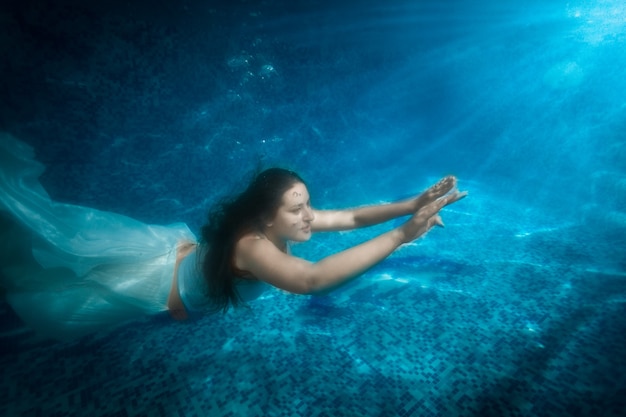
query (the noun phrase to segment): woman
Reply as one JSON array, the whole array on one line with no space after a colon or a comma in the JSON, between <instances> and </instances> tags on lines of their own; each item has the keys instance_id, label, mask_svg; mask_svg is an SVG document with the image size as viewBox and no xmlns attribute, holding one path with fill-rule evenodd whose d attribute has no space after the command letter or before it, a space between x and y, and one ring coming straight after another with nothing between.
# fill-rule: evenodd
<instances>
[{"instance_id":1,"label":"woman","mask_svg":"<svg viewBox=\"0 0 626 417\"><path fill-rule=\"evenodd\" d=\"M168 301L168 307L176 319L187 318L187 310L200 311L204 309L227 310L230 305L235 305L259 295L260 291L251 291L250 287L255 283L266 283L293 293L307 294L330 289L363 272L388 256L401 245L420 237L435 225L443 225L438 212L445 206L457 201L467 195L456 190L456 179L451 176L444 178L418 197L401 202L337 211L313 210L305 182L295 173L284 169L272 168L260 173L244 192L232 201L222 204L213 212L208 224L203 229L203 242L200 249L201 256L191 257L182 276L178 276L178 264L196 250L192 244L183 245L179 250L178 260ZM411 218L401 226L357 246L312 263L289 254L288 241L303 242L309 240L313 232L348 230L372 225L410 214ZM202 279L206 281L203 286L192 283Z\"/></svg>"},{"instance_id":2,"label":"woman","mask_svg":"<svg viewBox=\"0 0 626 417\"><path fill-rule=\"evenodd\" d=\"M195 237L182 222L166 226L148 225L119 214L52 201L37 179L45 168L34 159L32 148L8 135L0 133L0 211L9 214L0 217L0 259L2 267L1 284L6 300L27 324L41 334L63 340L72 339L143 315L156 313L168 309L175 318L182 319L193 313L222 310L257 297L270 285L296 293L310 293L331 288L362 272L383 259L401 245L422 235L435 225L442 225L438 210L464 197L456 190L454 177L445 178L418 197L403 202L339 211L319 211L311 208L308 191L302 179L292 172L280 169L263 171L240 196L215 208L202 232L202 242L197 246ZM288 254L288 241L307 241L314 231L344 230L376 224L401 216L413 214L411 218L401 226L355 247L328 257L316 263L310 263Z\"/></svg>"}]
</instances>

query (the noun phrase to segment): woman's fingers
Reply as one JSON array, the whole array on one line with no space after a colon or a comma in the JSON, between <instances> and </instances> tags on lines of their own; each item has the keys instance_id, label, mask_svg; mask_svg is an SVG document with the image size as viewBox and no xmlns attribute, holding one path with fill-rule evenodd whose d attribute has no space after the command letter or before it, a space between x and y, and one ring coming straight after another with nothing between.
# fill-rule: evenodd
<instances>
[{"instance_id":1,"label":"woman's fingers","mask_svg":"<svg viewBox=\"0 0 626 417\"><path fill-rule=\"evenodd\" d=\"M185 310L181 310L175 309L177 310L169 310L170 314L172 318L179 321L185 320L189 317L188 316Z\"/></svg>"},{"instance_id":2,"label":"woman's fingers","mask_svg":"<svg viewBox=\"0 0 626 417\"><path fill-rule=\"evenodd\" d=\"M462 199L467 195L467 191L461 192L456 190L451 193L445 196L440 198L434 202L424 208L429 208L429 214L432 209L436 210L431 215L440 210L444 207L448 205L452 204Z\"/></svg>"},{"instance_id":3,"label":"woman's fingers","mask_svg":"<svg viewBox=\"0 0 626 417\"><path fill-rule=\"evenodd\" d=\"M450 203L447 203L448 197L443 197L423 207L416 213L416 217L426 220L429 219L439 212L443 207Z\"/></svg>"},{"instance_id":4,"label":"woman's fingers","mask_svg":"<svg viewBox=\"0 0 626 417\"><path fill-rule=\"evenodd\" d=\"M468 195L467 191L460 192L456 189L454 192L443 198L447 199L446 200L445 205L448 205L458 201L462 199Z\"/></svg>"},{"instance_id":5,"label":"woman's fingers","mask_svg":"<svg viewBox=\"0 0 626 417\"><path fill-rule=\"evenodd\" d=\"M417 205L416 210L424 206L433 202L448 193L456 187L456 177L452 176L448 176L441 179L435 184L430 187L420 195L417 199Z\"/></svg>"},{"instance_id":6,"label":"woman's fingers","mask_svg":"<svg viewBox=\"0 0 626 417\"><path fill-rule=\"evenodd\" d=\"M442 220L440 216L437 214L431 218L431 226L434 226L445 227L445 225Z\"/></svg>"},{"instance_id":7,"label":"woman's fingers","mask_svg":"<svg viewBox=\"0 0 626 417\"><path fill-rule=\"evenodd\" d=\"M407 235L409 241L415 240L426 233L433 227L437 226L441 227L445 227L445 226L438 212L444 207L462 199L469 193L465 192L460 192L454 188L447 194L439 198L420 208L404 226L405 237Z\"/></svg>"}]
</instances>

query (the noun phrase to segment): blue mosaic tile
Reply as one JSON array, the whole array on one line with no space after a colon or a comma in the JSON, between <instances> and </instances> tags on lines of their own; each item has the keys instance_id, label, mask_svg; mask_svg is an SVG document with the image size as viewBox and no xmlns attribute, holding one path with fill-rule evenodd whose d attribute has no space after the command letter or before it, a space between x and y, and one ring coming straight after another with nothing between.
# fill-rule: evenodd
<instances>
[{"instance_id":1,"label":"blue mosaic tile","mask_svg":"<svg viewBox=\"0 0 626 417\"><path fill-rule=\"evenodd\" d=\"M371 416L621 416L626 409L626 281L622 272L596 272L597 267L551 257L550 249L576 238L576 229L541 250L524 251L530 244L511 240L507 248L486 245L476 260L464 249L449 255L450 270L440 269L442 264L411 257L405 249L372 271L325 296L295 296L275 289L246 308L185 323L173 322L165 313L131 322L106 333L94 334L73 342L62 343L40 339L22 325L6 304L0 304L3 378L0 393L1 414L11 416L137 416ZM427 257L438 250L436 241L416 248ZM413 271L398 266L415 262ZM312 243L313 251L329 248Z\"/></svg>"}]
</instances>

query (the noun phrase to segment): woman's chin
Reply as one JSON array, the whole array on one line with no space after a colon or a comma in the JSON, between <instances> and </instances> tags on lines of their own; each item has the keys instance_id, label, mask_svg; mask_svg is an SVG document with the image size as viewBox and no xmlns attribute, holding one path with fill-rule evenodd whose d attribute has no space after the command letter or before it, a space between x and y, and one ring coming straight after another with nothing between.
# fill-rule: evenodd
<instances>
[{"instance_id":1,"label":"woman's chin","mask_svg":"<svg viewBox=\"0 0 626 417\"><path fill-rule=\"evenodd\" d=\"M312 235L310 231L304 232L306 231L301 231L298 235L294 237L293 241L296 242L306 242L310 240Z\"/></svg>"}]
</instances>

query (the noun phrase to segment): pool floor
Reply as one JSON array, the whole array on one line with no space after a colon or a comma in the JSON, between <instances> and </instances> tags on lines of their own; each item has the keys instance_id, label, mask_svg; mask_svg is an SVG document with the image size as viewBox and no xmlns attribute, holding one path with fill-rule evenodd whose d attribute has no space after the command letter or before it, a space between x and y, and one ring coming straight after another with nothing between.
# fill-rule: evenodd
<instances>
[{"instance_id":1,"label":"pool floor","mask_svg":"<svg viewBox=\"0 0 626 417\"><path fill-rule=\"evenodd\" d=\"M166 313L123 325L111 331L67 343L40 340L21 326L6 304L2 303L2 385L0 391L1 416L517 416L626 416L626 275L610 261L620 258L620 248L576 225L530 230L495 221L471 232L461 233L473 220L459 211L457 219L443 231L404 248L376 268L326 296L295 296L276 290L250 304L248 308L187 323L172 322ZM339 237L330 235L310 243L313 252L324 252Z\"/></svg>"}]
</instances>

